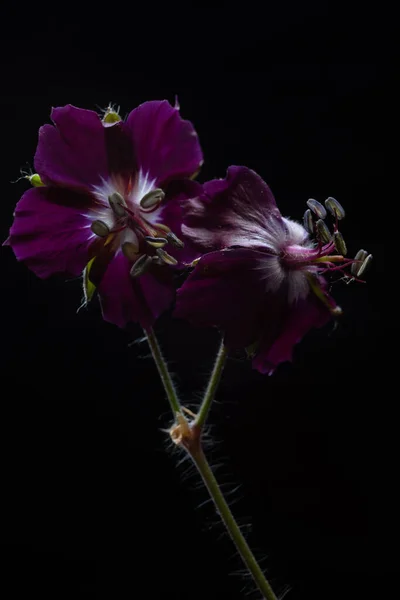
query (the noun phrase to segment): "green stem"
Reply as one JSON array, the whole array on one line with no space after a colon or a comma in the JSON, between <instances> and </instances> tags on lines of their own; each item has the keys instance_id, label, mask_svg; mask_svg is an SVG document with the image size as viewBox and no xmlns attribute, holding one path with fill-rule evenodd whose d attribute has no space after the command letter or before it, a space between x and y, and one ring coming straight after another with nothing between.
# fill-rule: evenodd
<instances>
[{"instance_id":1,"label":"green stem","mask_svg":"<svg viewBox=\"0 0 400 600\"><path fill-rule=\"evenodd\" d=\"M201 430L206 420L213 400L223 372L227 357L227 351L222 340L216 359L213 370L211 374L209 382L200 407L196 417L194 425L197 429Z\"/></svg>"},{"instance_id":2,"label":"green stem","mask_svg":"<svg viewBox=\"0 0 400 600\"><path fill-rule=\"evenodd\" d=\"M263 573L247 543L223 495L207 460L200 446L200 444L187 449L205 484L219 514L244 563L251 574L256 584L266 600L277 600L272 588Z\"/></svg>"},{"instance_id":3,"label":"green stem","mask_svg":"<svg viewBox=\"0 0 400 600\"><path fill-rule=\"evenodd\" d=\"M181 407L173 382L156 337L152 328L144 330L151 350L154 361L156 364L161 380L172 410L174 417L181 412Z\"/></svg>"}]
</instances>

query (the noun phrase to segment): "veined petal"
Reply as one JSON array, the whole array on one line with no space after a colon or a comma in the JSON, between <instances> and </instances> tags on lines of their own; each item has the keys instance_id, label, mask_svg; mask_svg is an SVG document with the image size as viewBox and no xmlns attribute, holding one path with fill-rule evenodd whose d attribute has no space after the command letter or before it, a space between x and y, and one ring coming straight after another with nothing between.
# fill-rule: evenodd
<instances>
[{"instance_id":1,"label":"veined petal","mask_svg":"<svg viewBox=\"0 0 400 600\"><path fill-rule=\"evenodd\" d=\"M55 273L66 273L77 276L81 274L89 258L89 249L95 238L90 229L90 222L84 212L88 207L88 197L73 191L51 188L40 187L28 190L17 204L14 214L15 218L6 244L11 246L18 260L23 261L40 277L45 278Z\"/></svg>"},{"instance_id":2,"label":"veined petal","mask_svg":"<svg viewBox=\"0 0 400 600\"><path fill-rule=\"evenodd\" d=\"M51 184L86 191L108 176L108 162L105 141L105 129L102 124L100 117L93 111L78 108L71 105L52 109L51 116L54 125L46 124L39 129L39 139L34 161L35 168L45 184Z\"/></svg>"},{"instance_id":3,"label":"veined petal","mask_svg":"<svg viewBox=\"0 0 400 600\"><path fill-rule=\"evenodd\" d=\"M187 201L183 206L184 212L184 223L182 230L185 237L204 251L210 251L235 246L269 249L274 252L278 251L280 243L286 240L286 228L271 191L265 182L253 171L245 167L233 166L228 169L226 178L207 182L203 187L203 193L197 197Z\"/></svg>"},{"instance_id":4,"label":"veined petal","mask_svg":"<svg viewBox=\"0 0 400 600\"><path fill-rule=\"evenodd\" d=\"M124 126L126 132L131 138L138 167L151 180L155 180L156 187L163 187L168 180L184 177L191 177L200 167L203 161L203 157L197 134L192 124L188 121L180 118L179 109L172 106L165 100L145 102L130 113Z\"/></svg>"}]
</instances>

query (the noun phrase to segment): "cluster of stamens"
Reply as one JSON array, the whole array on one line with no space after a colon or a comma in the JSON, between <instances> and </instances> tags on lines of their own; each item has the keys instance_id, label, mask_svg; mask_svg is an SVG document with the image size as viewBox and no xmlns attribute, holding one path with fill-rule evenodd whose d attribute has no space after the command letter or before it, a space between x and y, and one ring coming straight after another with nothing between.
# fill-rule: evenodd
<instances>
[{"instance_id":1,"label":"cluster of stamens","mask_svg":"<svg viewBox=\"0 0 400 600\"><path fill-rule=\"evenodd\" d=\"M360 280L361 276L365 273L372 261L372 255L363 250L359 250L354 259L348 260L344 258L347 254L347 247L344 239L338 228L338 224L345 216L345 212L341 204L335 198L329 197L325 200L325 208L321 203L314 199L310 199L306 202L308 207L304 214L303 220L303 224L305 228L310 235L314 234L318 244L317 250L317 254L312 262L313 264L325 263L326 268L321 272L340 270L348 280ZM332 234L324 221L329 211L335 220ZM350 277L343 269L350 266ZM338 254L334 255L331 254L335 249Z\"/></svg>"},{"instance_id":2,"label":"cluster of stamens","mask_svg":"<svg viewBox=\"0 0 400 600\"><path fill-rule=\"evenodd\" d=\"M121 246L122 253L133 263L130 272L131 277L137 277L148 271L151 265L177 265L177 260L166 251L165 247L168 243L177 248L183 248L184 244L164 223L151 223L146 219L145 215L153 212L159 207L165 196L162 189L157 188L145 194L139 202L140 211L134 210L128 207L123 196L118 192L114 192L107 197L115 218L115 223L112 229L102 220L96 220L91 223L91 231L100 238L108 238L128 229L132 230L138 242L128 241L123 242Z\"/></svg>"}]
</instances>

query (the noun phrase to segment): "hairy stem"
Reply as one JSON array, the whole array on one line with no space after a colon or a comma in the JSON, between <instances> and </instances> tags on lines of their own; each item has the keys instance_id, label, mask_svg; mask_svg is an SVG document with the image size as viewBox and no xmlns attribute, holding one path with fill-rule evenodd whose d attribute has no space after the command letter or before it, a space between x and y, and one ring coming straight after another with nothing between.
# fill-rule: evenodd
<instances>
[{"instance_id":1,"label":"hairy stem","mask_svg":"<svg viewBox=\"0 0 400 600\"><path fill-rule=\"evenodd\" d=\"M254 581L262 593L265 600L278 600L248 545L227 503L224 497L208 462L199 443L187 449L203 480L228 533L230 536L245 565L252 576Z\"/></svg>"},{"instance_id":2,"label":"hairy stem","mask_svg":"<svg viewBox=\"0 0 400 600\"><path fill-rule=\"evenodd\" d=\"M154 361L156 365L174 417L181 412L181 406L170 374L154 332L152 328L144 330L151 350Z\"/></svg>"},{"instance_id":3,"label":"hairy stem","mask_svg":"<svg viewBox=\"0 0 400 600\"><path fill-rule=\"evenodd\" d=\"M200 430L202 429L206 420L213 400L220 381L227 357L227 351L222 340L215 362L214 367L209 380L208 385L194 423L195 427Z\"/></svg>"}]
</instances>

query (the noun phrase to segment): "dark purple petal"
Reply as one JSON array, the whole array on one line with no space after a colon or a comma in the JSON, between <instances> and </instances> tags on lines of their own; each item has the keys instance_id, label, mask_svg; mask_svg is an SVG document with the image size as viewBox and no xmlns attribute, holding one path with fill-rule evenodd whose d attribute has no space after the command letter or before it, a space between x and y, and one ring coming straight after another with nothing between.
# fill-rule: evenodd
<instances>
[{"instance_id":1,"label":"dark purple petal","mask_svg":"<svg viewBox=\"0 0 400 600\"><path fill-rule=\"evenodd\" d=\"M148 174L150 179L154 179L156 186L163 187L167 181L175 178L190 177L199 169L203 161L203 157L197 134L190 122L181 118L178 109L171 106L166 100L145 102L130 113L125 124L125 130L131 137L134 147L134 151L138 167L144 174Z\"/></svg>"},{"instance_id":2,"label":"dark purple petal","mask_svg":"<svg viewBox=\"0 0 400 600\"><path fill-rule=\"evenodd\" d=\"M182 227L183 212L182 207L187 200L192 198L201 193L202 189L202 185L195 181L187 179L182 179L171 182L165 189L166 194L165 201L159 221L168 226L175 235L184 242L184 248L175 248L169 244L167 247L168 252L178 260L180 266L190 263L201 255L200 250L187 239L183 240Z\"/></svg>"},{"instance_id":3,"label":"dark purple petal","mask_svg":"<svg viewBox=\"0 0 400 600\"><path fill-rule=\"evenodd\" d=\"M272 374L278 365L284 362L291 361L294 347L313 327L321 327L331 320L332 316L327 307L310 291L309 296L290 307L286 313L282 318L278 335L273 339L269 334L268 329L265 329L265 334L262 338L257 354L253 360L253 367L262 373L267 374Z\"/></svg>"},{"instance_id":4,"label":"dark purple petal","mask_svg":"<svg viewBox=\"0 0 400 600\"><path fill-rule=\"evenodd\" d=\"M174 297L174 290L170 284L158 282L151 273L143 275L134 280L130 275L131 263L120 251L109 264L98 288L103 316L106 321L113 323L122 328L131 322L138 322L142 327L147 328L151 327L158 316L169 307Z\"/></svg>"},{"instance_id":5,"label":"dark purple petal","mask_svg":"<svg viewBox=\"0 0 400 600\"><path fill-rule=\"evenodd\" d=\"M10 230L10 235L6 243L12 247L17 259L25 262L29 268L41 278L45 278L55 273L67 273L73 275L80 275L88 261L89 249L93 241L93 235L90 229L90 222L85 215L85 210L88 206L88 197L70 190L42 188L32 188L26 192L16 206L14 222Z\"/></svg>"},{"instance_id":6,"label":"dark purple petal","mask_svg":"<svg viewBox=\"0 0 400 600\"><path fill-rule=\"evenodd\" d=\"M184 203L184 223L182 230L185 237L205 252L235 246L276 249L276 242L280 239L285 240L286 228L271 191L267 184L253 171L245 167L232 166L228 169L226 179L213 180L203 185L203 194Z\"/></svg>"},{"instance_id":7,"label":"dark purple petal","mask_svg":"<svg viewBox=\"0 0 400 600\"><path fill-rule=\"evenodd\" d=\"M41 177L44 183L73 188L85 191L101 183L101 178L108 177L108 165L104 129L100 117L93 111L77 108L70 105L52 109L51 115L54 125L46 124L39 129L39 139L34 162L36 170Z\"/></svg>"},{"instance_id":8,"label":"dark purple petal","mask_svg":"<svg viewBox=\"0 0 400 600\"><path fill-rule=\"evenodd\" d=\"M177 293L177 302L174 316L185 319L196 325L203 326L216 326L224 331L226 344L233 348L243 348L251 343L259 336L259 332L265 310L265 289L257 269L260 259L265 260L265 255L259 252L247 249L231 249L207 254L202 258L186 281Z\"/></svg>"}]
</instances>

